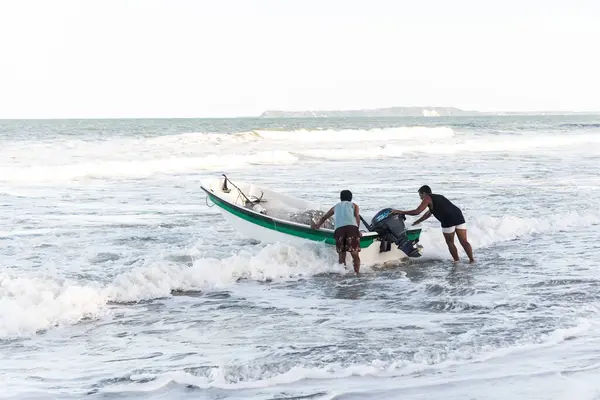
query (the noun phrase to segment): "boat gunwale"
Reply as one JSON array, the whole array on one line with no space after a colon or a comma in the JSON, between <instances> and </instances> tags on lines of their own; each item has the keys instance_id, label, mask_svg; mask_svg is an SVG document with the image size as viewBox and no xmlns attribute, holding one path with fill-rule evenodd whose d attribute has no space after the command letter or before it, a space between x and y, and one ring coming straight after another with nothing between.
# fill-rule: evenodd
<instances>
[{"instance_id":1,"label":"boat gunwale","mask_svg":"<svg viewBox=\"0 0 600 400\"><path fill-rule=\"evenodd\" d=\"M286 220L260 213L251 209L246 208L233 203L225 199L212 190L200 185L201 189L209 196L213 196L226 203L236 210L242 213L264 221L269 221L287 226L286 225L305 232L325 232L333 235L334 231L333 229L325 228L313 229L308 225ZM362 233L360 241L376 241L379 237L379 233L370 231ZM419 232L423 229L417 228L419 229L407 229L405 233L414 232Z\"/></svg>"},{"instance_id":2,"label":"boat gunwale","mask_svg":"<svg viewBox=\"0 0 600 400\"><path fill-rule=\"evenodd\" d=\"M201 188L210 196L214 196L226 203L235 209L245 214L250 214L260 219L274 222L279 224L291 226L300 230L307 232L312 232L319 231L329 233L333 236L334 230L326 228L314 229L307 225L285 220L265 214L262 214L251 209L246 208L233 203L223 198L213 191L208 189L201 185ZM376 232L366 232L362 234L361 241L363 238L370 240L379 236Z\"/></svg>"}]
</instances>

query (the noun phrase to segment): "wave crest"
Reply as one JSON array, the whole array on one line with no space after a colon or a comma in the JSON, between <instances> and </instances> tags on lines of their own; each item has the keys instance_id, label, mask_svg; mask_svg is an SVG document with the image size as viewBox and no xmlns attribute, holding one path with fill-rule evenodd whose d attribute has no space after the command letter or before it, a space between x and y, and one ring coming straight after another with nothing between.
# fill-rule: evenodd
<instances>
[{"instance_id":1,"label":"wave crest","mask_svg":"<svg viewBox=\"0 0 600 400\"><path fill-rule=\"evenodd\" d=\"M270 281L289 281L324 274L352 274L338 264L334 253L324 251L322 246L306 246L299 248L284 244L269 244L249 250L243 250L229 257L220 259L205 257L196 259L191 266L164 261L155 261L120 274L109 284L103 287L87 285L75 282L51 278L17 277L0 273L0 338L28 336L42 330L65 324L73 324L87 318L96 318L106 313L106 304L113 302L121 303L136 302L171 296L172 291L191 291L220 289L236 284L239 280ZM546 218L532 218L479 216L467 220L470 242L475 250L531 234L546 232L557 232L600 223L600 214L592 212L586 213L573 213ZM424 249L423 258L448 258L448 252L440 228L425 228L421 239ZM373 269L364 268L367 273Z\"/></svg>"}]
</instances>

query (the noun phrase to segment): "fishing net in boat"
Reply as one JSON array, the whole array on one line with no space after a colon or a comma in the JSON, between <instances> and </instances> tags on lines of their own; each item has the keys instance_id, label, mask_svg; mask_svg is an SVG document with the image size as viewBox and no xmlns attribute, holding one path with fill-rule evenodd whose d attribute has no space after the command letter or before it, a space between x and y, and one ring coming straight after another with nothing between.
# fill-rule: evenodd
<instances>
[{"instance_id":1,"label":"fishing net in boat","mask_svg":"<svg viewBox=\"0 0 600 400\"><path fill-rule=\"evenodd\" d=\"M325 213L324 211L318 210L304 210L296 213L292 213L288 216L288 220L298 223L303 224L309 225L314 222L316 224ZM334 229L334 216L333 216L323 223L322 228L330 229Z\"/></svg>"},{"instance_id":2,"label":"fishing net in boat","mask_svg":"<svg viewBox=\"0 0 600 400\"><path fill-rule=\"evenodd\" d=\"M262 214L268 215L272 217L281 219L310 226L312 222L317 223L326 212L319 210L306 210L294 212L290 212L289 210L274 208L265 209L259 204L252 204L248 202L245 207ZM333 216L323 223L321 227L328 229L335 229L334 221L335 216Z\"/></svg>"}]
</instances>

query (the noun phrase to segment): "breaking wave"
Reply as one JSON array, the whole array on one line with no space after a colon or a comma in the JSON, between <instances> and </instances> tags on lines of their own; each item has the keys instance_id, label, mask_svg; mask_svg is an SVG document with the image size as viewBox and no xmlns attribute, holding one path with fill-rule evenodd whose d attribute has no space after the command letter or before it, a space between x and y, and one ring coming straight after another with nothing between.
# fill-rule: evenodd
<instances>
[{"instance_id":1,"label":"breaking wave","mask_svg":"<svg viewBox=\"0 0 600 400\"><path fill-rule=\"evenodd\" d=\"M493 346L474 346L443 350L439 348L417 348L412 356L383 359L376 358L362 363L345 364L332 362L316 365L312 363L300 364L269 364L201 366L163 373L138 373L124 377L117 383L102 390L104 392L142 391L146 392L158 390L172 383L206 389L215 388L232 390L249 389L262 389L290 384L307 379L318 380L338 379L352 377L396 377L438 370L469 363L481 363L505 356L553 346L572 338L587 334L594 326L589 320L581 319L575 324L567 328L560 328L545 334L532 335Z\"/></svg>"},{"instance_id":2,"label":"breaking wave","mask_svg":"<svg viewBox=\"0 0 600 400\"><path fill-rule=\"evenodd\" d=\"M196 259L191 266L165 261L156 261L132 269L119 275L110 283L104 286L46 277L17 276L4 272L0 274L0 338L12 338L32 335L39 331L62 325L78 323L83 320L97 318L107 313L108 302L126 303L169 297L173 291L213 290L233 285L242 280L267 281L287 281L326 273L351 274L337 263L335 255L330 252L323 252L322 248L297 247L281 244L271 244L246 250L222 259L204 257ZM549 219L506 217L498 218L483 216L468 220L469 239L475 250L531 234L546 232L556 232L600 223L600 213L573 213L566 215L559 215ZM448 258L447 249L438 228L427 229L423 233L421 241L425 249L423 257Z\"/></svg>"},{"instance_id":3,"label":"breaking wave","mask_svg":"<svg viewBox=\"0 0 600 400\"><path fill-rule=\"evenodd\" d=\"M293 153L287 144L298 141L311 146L319 143L403 140L432 140L453 136L454 132L448 128L426 128L414 127L365 130L279 131L261 130L229 134L211 133L187 133L154 137L121 137L98 140L65 139L57 140L14 142L2 149L5 156L0 164L0 182L23 183L23 184L65 182L95 178L143 178L159 174L176 174L194 172L200 170L217 170L243 168L260 164L281 165L296 163L304 155Z\"/></svg>"},{"instance_id":4,"label":"breaking wave","mask_svg":"<svg viewBox=\"0 0 600 400\"><path fill-rule=\"evenodd\" d=\"M201 170L217 170L238 168L246 166L266 164L275 165L293 164L298 161L298 157L286 151L264 151L246 155L226 154L213 154L197 157L176 157L145 160L101 160L63 165L53 165L49 166L41 165L26 167L0 167L0 181L22 183L41 183L64 182L76 180L96 178L142 178L160 174L175 174Z\"/></svg>"},{"instance_id":5,"label":"breaking wave","mask_svg":"<svg viewBox=\"0 0 600 400\"><path fill-rule=\"evenodd\" d=\"M430 140L450 138L454 136L455 132L450 127L408 127L388 128L364 130L357 129L339 130L303 130L287 131L265 130L255 130L250 133L243 135L252 135L257 138L268 140L277 141L310 142L310 143L327 142L352 142L385 141L422 140Z\"/></svg>"},{"instance_id":6,"label":"breaking wave","mask_svg":"<svg viewBox=\"0 0 600 400\"><path fill-rule=\"evenodd\" d=\"M246 168L256 165L284 165L301 163L307 159L340 160L353 160L402 157L408 154L440 154L502 152L523 152L535 149L552 149L561 150L566 147L577 147L583 152L600 143L600 136L592 134L520 135L481 135L465 141L451 129L446 127L404 127L366 130L316 130L274 131L260 130L230 134L204 133L188 133L149 138L125 137L88 141L68 139L51 142L14 142L2 150L5 156L0 164L0 182L25 184L67 182L88 179L107 179L143 178L163 174L185 174L198 171L219 171Z\"/></svg>"},{"instance_id":7,"label":"breaking wave","mask_svg":"<svg viewBox=\"0 0 600 400\"><path fill-rule=\"evenodd\" d=\"M584 145L600 145L600 135L558 135L556 136L535 137L519 136L502 136L490 138L485 137L462 141L454 141L422 143L408 142L404 144L388 144L364 146L356 148L313 149L294 151L294 153L300 157L318 158L328 160L348 160L403 157L408 154L417 154L421 153L446 155L458 153L485 153L528 152L534 149L562 149L566 147L580 147Z\"/></svg>"}]
</instances>

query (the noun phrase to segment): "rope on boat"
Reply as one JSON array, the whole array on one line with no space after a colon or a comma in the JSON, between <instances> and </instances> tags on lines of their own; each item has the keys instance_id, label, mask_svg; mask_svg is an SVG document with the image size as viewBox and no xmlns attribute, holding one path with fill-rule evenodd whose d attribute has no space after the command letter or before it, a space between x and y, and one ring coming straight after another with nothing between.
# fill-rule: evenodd
<instances>
[{"instance_id":1,"label":"rope on boat","mask_svg":"<svg viewBox=\"0 0 600 400\"><path fill-rule=\"evenodd\" d=\"M244 194L242 190L237 187L225 174L222 174L225 178L223 189L224 192L226 188L227 190L227 182L231 183L238 191L238 193L242 196L243 196L246 201L252 204L257 204L261 202L264 194L261 190L261 194L260 198L256 198L257 197L255 196L256 200L252 201ZM239 199L239 194L238 196Z\"/></svg>"}]
</instances>

